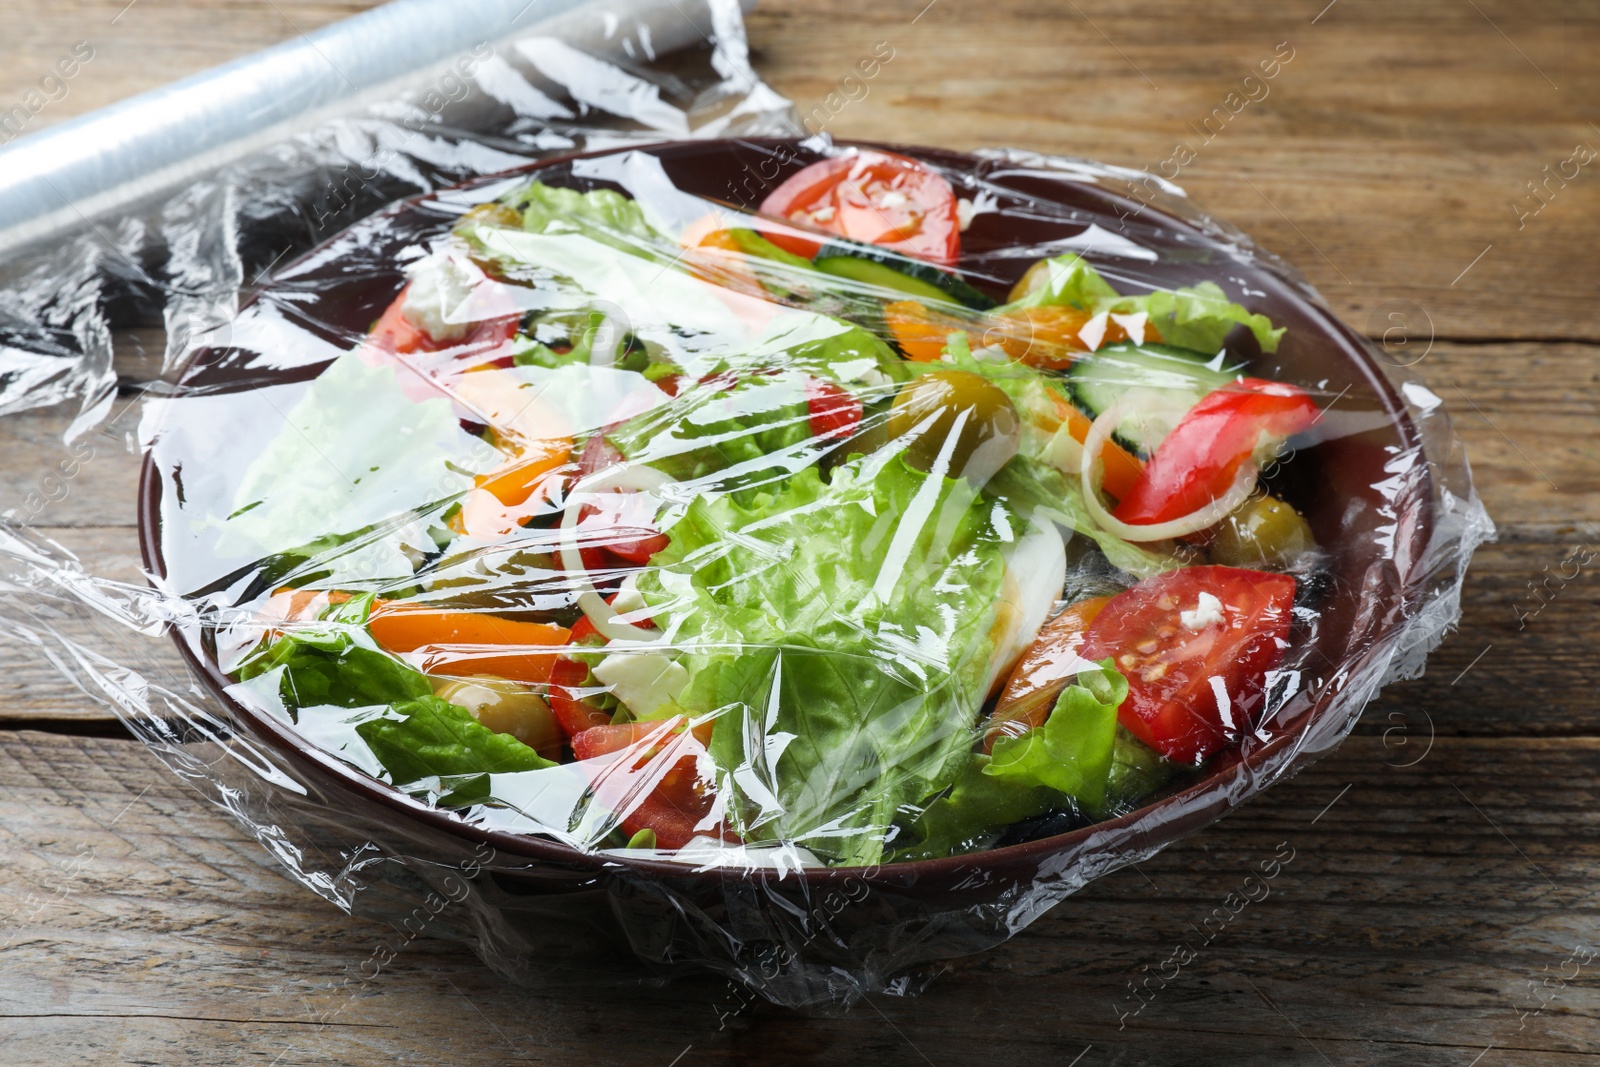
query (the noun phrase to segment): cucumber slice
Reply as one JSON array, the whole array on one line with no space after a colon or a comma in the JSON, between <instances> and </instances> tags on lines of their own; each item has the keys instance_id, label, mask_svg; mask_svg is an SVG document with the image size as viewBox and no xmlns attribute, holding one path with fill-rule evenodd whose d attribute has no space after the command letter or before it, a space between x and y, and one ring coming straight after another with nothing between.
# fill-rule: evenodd
<instances>
[{"instance_id":1,"label":"cucumber slice","mask_svg":"<svg viewBox=\"0 0 1600 1067\"><path fill-rule=\"evenodd\" d=\"M841 241L833 241L822 247L811 264L821 272L925 300L956 304L975 310L989 310L998 303L958 277L928 263L871 246Z\"/></svg>"},{"instance_id":2,"label":"cucumber slice","mask_svg":"<svg viewBox=\"0 0 1600 1067\"><path fill-rule=\"evenodd\" d=\"M1093 420L1119 402L1124 415L1114 439L1124 448L1146 459L1184 415L1205 395L1234 381L1242 365L1225 365L1219 357L1208 358L1201 353L1168 345L1120 343L1107 346L1076 361L1067 375L1072 401Z\"/></svg>"}]
</instances>

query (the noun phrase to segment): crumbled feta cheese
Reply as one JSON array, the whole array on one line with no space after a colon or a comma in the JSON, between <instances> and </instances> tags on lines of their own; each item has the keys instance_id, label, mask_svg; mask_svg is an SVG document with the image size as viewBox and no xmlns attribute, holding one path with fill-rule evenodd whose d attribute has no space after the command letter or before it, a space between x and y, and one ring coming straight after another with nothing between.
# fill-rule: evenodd
<instances>
[{"instance_id":1,"label":"crumbled feta cheese","mask_svg":"<svg viewBox=\"0 0 1600 1067\"><path fill-rule=\"evenodd\" d=\"M1114 313L1110 315L1112 321L1121 326L1131 341L1136 344L1142 344L1144 341L1148 317L1146 312L1141 311L1130 315L1118 314Z\"/></svg>"},{"instance_id":2,"label":"crumbled feta cheese","mask_svg":"<svg viewBox=\"0 0 1600 1067\"><path fill-rule=\"evenodd\" d=\"M1221 601L1212 594L1203 591L1199 594L1196 606L1193 610L1184 610L1180 612L1180 620L1183 626L1194 631L1199 631L1214 623L1225 622Z\"/></svg>"},{"instance_id":3,"label":"crumbled feta cheese","mask_svg":"<svg viewBox=\"0 0 1600 1067\"><path fill-rule=\"evenodd\" d=\"M832 220L836 212L834 205L824 205L817 208L811 212L811 220L820 223L825 223Z\"/></svg>"},{"instance_id":4,"label":"crumbled feta cheese","mask_svg":"<svg viewBox=\"0 0 1600 1067\"><path fill-rule=\"evenodd\" d=\"M994 195L986 190L981 190L975 199L959 198L956 202L959 228L963 233L969 228L974 218L978 215L995 211L998 206L998 200Z\"/></svg>"},{"instance_id":5,"label":"crumbled feta cheese","mask_svg":"<svg viewBox=\"0 0 1600 1067\"><path fill-rule=\"evenodd\" d=\"M1101 312L1086 322L1079 332L1079 337L1090 351L1097 350L1104 338L1108 324L1108 316L1107 312Z\"/></svg>"},{"instance_id":6,"label":"crumbled feta cheese","mask_svg":"<svg viewBox=\"0 0 1600 1067\"><path fill-rule=\"evenodd\" d=\"M677 699L688 685L689 677L687 670L668 654L655 652L619 652L605 656L593 670L594 676L637 716L648 715L663 705Z\"/></svg>"},{"instance_id":7,"label":"crumbled feta cheese","mask_svg":"<svg viewBox=\"0 0 1600 1067\"><path fill-rule=\"evenodd\" d=\"M470 321L458 321L457 311L470 297L480 278L475 268L446 253L441 253L423 259L409 269L411 279L401 311L408 322L437 341L459 340L469 332L474 324Z\"/></svg>"},{"instance_id":8,"label":"crumbled feta cheese","mask_svg":"<svg viewBox=\"0 0 1600 1067\"><path fill-rule=\"evenodd\" d=\"M886 387L894 384L894 380L879 368L877 359L870 358L842 361L831 364L831 369L841 382L859 384L877 387Z\"/></svg>"},{"instance_id":9,"label":"crumbled feta cheese","mask_svg":"<svg viewBox=\"0 0 1600 1067\"><path fill-rule=\"evenodd\" d=\"M891 209L901 207L910 202L909 197L899 190L892 189L884 192L879 199L878 206L885 209Z\"/></svg>"},{"instance_id":10,"label":"crumbled feta cheese","mask_svg":"<svg viewBox=\"0 0 1600 1067\"><path fill-rule=\"evenodd\" d=\"M967 198L958 198L957 205L958 224L960 231L965 232L970 226L976 212L972 201Z\"/></svg>"}]
</instances>

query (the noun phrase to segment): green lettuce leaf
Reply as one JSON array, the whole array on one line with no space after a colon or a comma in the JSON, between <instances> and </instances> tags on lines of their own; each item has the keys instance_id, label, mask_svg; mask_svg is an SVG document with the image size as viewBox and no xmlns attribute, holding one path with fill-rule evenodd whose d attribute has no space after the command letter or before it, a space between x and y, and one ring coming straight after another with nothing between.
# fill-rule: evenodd
<instances>
[{"instance_id":1,"label":"green lettuce leaf","mask_svg":"<svg viewBox=\"0 0 1600 1067\"><path fill-rule=\"evenodd\" d=\"M1101 669L1080 672L1077 683L1064 689L1045 723L1019 737L998 739L985 774L1024 786L1043 786L1073 799L1082 808L1095 811L1103 805L1108 776L1112 766L1118 709L1128 695L1128 684L1109 658L1100 664Z\"/></svg>"},{"instance_id":2,"label":"green lettuce leaf","mask_svg":"<svg viewBox=\"0 0 1600 1067\"><path fill-rule=\"evenodd\" d=\"M352 708L395 703L432 695L433 689L427 677L391 655L358 641L351 629L341 626L306 628L280 638L244 659L233 672L243 682L282 668L278 691L288 709L325 705Z\"/></svg>"},{"instance_id":3,"label":"green lettuce leaf","mask_svg":"<svg viewBox=\"0 0 1600 1067\"><path fill-rule=\"evenodd\" d=\"M812 263L809 259L796 255L778 246L754 230L746 228L735 228L730 231L736 244L745 255L773 262L799 270L814 271Z\"/></svg>"},{"instance_id":4,"label":"green lettuce leaf","mask_svg":"<svg viewBox=\"0 0 1600 1067\"><path fill-rule=\"evenodd\" d=\"M465 709L431 694L391 705L388 715L361 723L355 728L398 787L435 777L444 779L532 770L557 766L514 737L488 730ZM456 800L466 799L458 783Z\"/></svg>"},{"instance_id":5,"label":"green lettuce leaf","mask_svg":"<svg viewBox=\"0 0 1600 1067\"><path fill-rule=\"evenodd\" d=\"M1180 766L1163 757L1119 725L1117 729L1111 767L1107 778L1104 802L1096 814L1100 819L1138 808L1145 799L1170 782L1178 772Z\"/></svg>"},{"instance_id":6,"label":"green lettuce leaf","mask_svg":"<svg viewBox=\"0 0 1600 1067\"><path fill-rule=\"evenodd\" d=\"M1004 827L1046 813L1063 803L1061 796L1049 789L986 773L991 765L991 757L975 753L949 792L931 802L909 826L909 835L913 840L896 848L890 857L895 863L938 858L980 850L991 846Z\"/></svg>"},{"instance_id":7,"label":"green lettuce leaf","mask_svg":"<svg viewBox=\"0 0 1600 1067\"><path fill-rule=\"evenodd\" d=\"M512 206L523 212L523 229L532 233L579 233L624 252L647 255L649 249L661 250L671 243L649 225L637 201L615 191L600 189L584 192L534 182L509 200Z\"/></svg>"},{"instance_id":8,"label":"green lettuce leaf","mask_svg":"<svg viewBox=\"0 0 1600 1067\"><path fill-rule=\"evenodd\" d=\"M928 476L883 453L837 467L828 484L810 467L793 476L781 490L744 503L727 496L697 499L667 532L671 542L637 584L691 675L688 689L662 714L716 715L710 751L723 775L730 816L747 840L793 840L836 862L869 864L879 860L899 810L946 789L969 760L973 725L986 693L1005 563L1001 552L1017 519L961 482Z\"/></svg>"},{"instance_id":9,"label":"green lettuce leaf","mask_svg":"<svg viewBox=\"0 0 1600 1067\"><path fill-rule=\"evenodd\" d=\"M692 388L609 431L608 439L631 461L649 464L684 482L733 469L745 480L761 481L786 476L796 466L795 453L808 451L813 438L807 395L808 378L833 381L860 398L866 406L889 403L895 383L909 376L903 364L883 342L868 331L841 321L803 313L779 317L752 344L723 358L713 372L727 383L727 388Z\"/></svg>"},{"instance_id":10,"label":"green lettuce leaf","mask_svg":"<svg viewBox=\"0 0 1600 1067\"><path fill-rule=\"evenodd\" d=\"M1065 688L1044 724L1019 737L997 740L991 756L974 755L951 790L931 803L908 826L912 843L903 846L893 855L896 860L934 858L988 847L1006 826L1054 810L1069 808L1094 814L1104 810L1119 734L1117 711L1127 694L1127 682L1107 659L1096 669L1081 671L1078 682Z\"/></svg>"},{"instance_id":11,"label":"green lettuce leaf","mask_svg":"<svg viewBox=\"0 0 1600 1067\"><path fill-rule=\"evenodd\" d=\"M277 672L278 694L292 718L299 719L302 709L333 707L349 709L378 708L382 713L361 719L346 719L394 784L403 787L435 776L451 780L444 803L467 803L487 796L487 774L538 769L555 765L512 736L493 732L476 721L469 711L435 696L429 679L400 660L369 645L363 632L344 625L307 628L280 638L246 658L235 671L242 683Z\"/></svg>"},{"instance_id":12,"label":"green lettuce leaf","mask_svg":"<svg viewBox=\"0 0 1600 1067\"><path fill-rule=\"evenodd\" d=\"M1276 352L1285 328L1274 328L1269 318L1228 300L1222 289L1213 282L1203 281L1197 285L1102 301L1095 310L1124 314L1145 311L1164 343L1209 354L1216 353L1223 348L1225 338L1235 325L1243 325L1253 332L1264 353Z\"/></svg>"},{"instance_id":13,"label":"green lettuce leaf","mask_svg":"<svg viewBox=\"0 0 1600 1067\"><path fill-rule=\"evenodd\" d=\"M1069 305L1087 311L1098 311L1104 301L1120 299L1120 294L1080 255L1068 252L1047 260L1044 284L1018 300L996 309L993 313L997 315L1029 307Z\"/></svg>"},{"instance_id":14,"label":"green lettuce leaf","mask_svg":"<svg viewBox=\"0 0 1600 1067\"><path fill-rule=\"evenodd\" d=\"M237 488L230 516L208 520L218 531L216 547L221 556L259 558L283 555L294 561L314 560L333 586L410 577L415 555L437 550L420 527L404 520L471 487L473 474L499 461L492 449L462 429L448 399L442 396L418 401L406 396L392 366L368 366L355 354L345 354L330 364L286 414L284 427L250 465Z\"/></svg>"},{"instance_id":15,"label":"green lettuce leaf","mask_svg":"<svg viewBox=\"0 0 1600 1067\"><path fill-rule=\"evenodd\" d=\"M614 428L607 437L629 460L654 466L677 480L689 482L732 468L789 468L784 455L812 438L802 374L735 376L726 390L689 389L667 402Z\"/></svg>"},{"instance_id":16,"label":"green lettuce leaf","mask_svg":"<svg viewBox=\"0 0 1600 1067\"><path fill-rule=\"evenodd\" d=\"M1070 305L1084 311L1123 314L1145 313L1165 343L1209 354L1221 350L1225 338L1235 325L1245 325L1254 335L1265 353L1275 352L1285 329L1273 327L1271 320L1228 300L1224 291L1211 280L1173 290L1159 290L1139 296L1125 296L1117 292L1087 261L1075 253L1066 253L1048 260L1046 283L1020 299L995 310L996 315L1029 307Z\"/></svg>"}]
</instances>

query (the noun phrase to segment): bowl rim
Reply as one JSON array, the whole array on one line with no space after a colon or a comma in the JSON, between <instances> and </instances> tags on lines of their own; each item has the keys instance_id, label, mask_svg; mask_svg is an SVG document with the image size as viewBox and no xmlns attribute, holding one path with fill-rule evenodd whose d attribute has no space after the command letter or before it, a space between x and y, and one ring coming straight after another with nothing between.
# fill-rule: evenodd
<instances>
[{"instance_id":1,"label":"bowl rim","mask_svg":"<svg viewBox=\"0 0 1600 1067\"><path fill-rule=\"evenodd\" d=\"M854 880L877 886L905 886L926 881L948 884L970 877L976 868L1023 869L1088 843L1094 836L1113 834L1154 819L1156 831L1143 836L1138 853L1120 849L1123 859L1105 866L1095 877L1127 865L1215 822L1242 801L1231 787L1298 742L1329 710L1340 690L1325 684L1283 728L1218 769L1131 811L1059 834L956 856L865 866L768 867L698 866L681 861L584 850L544 836L476 826L454 812L422 802L314 745L286 723L246 707L226 691L234 684L211 655L203 654L178 626L167 627L185 662L226 709L302 769L332 779L329 783L471 846L488 844L499 855L585 872L626 871L673 880L798 878L802 883L830 886ZM530 175L577 160L633 151L771 149L784 146L805 151L806 137L737 137L666 140L566 153L401 199L333 234L279 270L320 254L351 228L407 211L452 189ZM1304 283L1288 275L1274 257L1267 256L1258 268L1283 281L1286 297L1346 350L1352 370L1366 380L1388 419L1384 425L1421 449L1421 436L1394 381L1382 369L1365 340L1337 318ZM146 448L139 475L137 518L142 563L149 575L166 577L161 548L161 485L152 448ZM834 147L886 150L945 166L974 167L997 159L938 147L860 140L834 140ZM1420 514L1408 525L1410 558L1420 558L1433 530L1436 502L1430 470L1415 495ZM1205 235L1195 221L1096 184L1095 193L1195 235ZM1412 579L1388 601L1407 609L1424 584ZM1382 623L1367 646L1350 652L1362 656L1404 623ZM1091 184L1063 171L1056 179L1066 184ZM179 382L196 366L192 359L178 371ZM261 289L240 306L241 313L260 298Z\"/></svg>"}]
</instances>

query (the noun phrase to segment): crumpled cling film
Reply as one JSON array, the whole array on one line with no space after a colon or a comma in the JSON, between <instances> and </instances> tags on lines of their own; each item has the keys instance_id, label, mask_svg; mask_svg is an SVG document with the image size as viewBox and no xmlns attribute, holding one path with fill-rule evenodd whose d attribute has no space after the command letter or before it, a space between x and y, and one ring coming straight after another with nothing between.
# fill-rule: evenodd
<instances>
[{"instance_id":1,"label":"crumpled cling film","mask_svg":"<svg viewBox=\"0 0 1600 1067\"><path fill-rule=\"evenodd\" d=\"M94 297L105 257L42 265L8 296L4 411L38 463L0 528L0 603L10 655L50 663L249 830L297 880L348 911L467 942L500 972L534 981L549 967L615 982L618 943L663 972L709 967L776 1003L810 1009L921 989L936 961L997 945L1087 882L1193 831L1339 742L1384 680L1414 674L1454 620L1470 551L1492 532L1437 395L1378 366L1286 266L1178 197L1126 199L1127 171L1017 152L925 155L923 168L951 184L946 244L895 256L909 184L872 185L871 155L818 138L780 141L787 112L745 64L736 9L713 3L717 40L698 69L567 62L568 91L496 136L407 143L384 166L428 194L365 217L307 255L305 235L259 285L246 286L245 251L308 160L365 151L395 131L376 119L342 125L284 150L282 168L234 174L168 203L157 226L173 263L141 299L164 298L170 342L160 387L109 393L108 309ZM1268 395L1303 418L1277 435L1255 424L1222 505L1188 508L1155 540L1119 518L1197 403ZM828 157L853 162L878 247L819 234L851 200L754 215L785 177ZM143 462L147 574L90 527L135 513L131 483L82 499L122 446ZM1204 637L1215 674L1147 721L1127 710L1184 672L1151 650ZM535 171L448 183L577 146L591 154ZM683 133L749 135L739 142L636 147Z\"/></svg>"}]
</instances>

